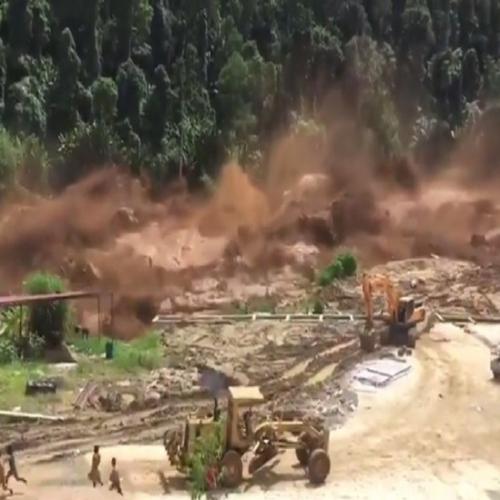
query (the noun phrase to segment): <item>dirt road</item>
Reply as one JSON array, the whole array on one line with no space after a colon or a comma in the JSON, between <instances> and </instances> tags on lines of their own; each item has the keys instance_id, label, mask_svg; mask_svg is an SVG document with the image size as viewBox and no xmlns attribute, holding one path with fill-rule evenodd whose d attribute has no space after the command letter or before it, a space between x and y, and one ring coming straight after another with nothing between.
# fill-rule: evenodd
<instances>
[{"instance_id":1,"label":"dirt road","mask_svg":"<svg viewBox=\"0 0 500 500\"><path fill-rule=\"evenodd\" d=\"M361 398L361 409L345 427L333 435L332 448L334 471L329 489L335 497L350 498L460 498L467 499L500 498L500 451L497 445L500 438L500 422L498 418L499 387L491 381L488 349L475 338L452 326L439 325L419 343L416 362L410 376L401 380L385 393Z\"/></svg>"},{"instance_id":2,"label":"dirt road","mask_svg":"<svg viewBox=\"0 0 500 500\"><path fill-rule=\"evenodd\" d=\"M410 374L381 392L360 395L360 408L344 427L331 434L332 473L328 483L319 489L309 489L302 470L295 467L290 454L267 466L244 485L245 496L262 498L264 489L266 498L303 498L306 490L308 498L350 498L418 499L423 498L456 499L500 499L500 422L498 415L500 388L492 382L489 370L489 350L477 339L452 326L439 325L420 341ZM186 496L180 492L181 483L167 467L161 447L119 447L102 451L106 473L111 454L118 457L128 498L142 499L163 498L166 489L172 498ZM23 470L30 479L29 488L20 486L18 490L28 500L71 497L75 500L91 498L114 498L106 490L93 490L85 484L89 457L80 457L63 462L38 465ZM165 472L166 480L162 485L157 471Z\"/></svg>"}]
</instances>

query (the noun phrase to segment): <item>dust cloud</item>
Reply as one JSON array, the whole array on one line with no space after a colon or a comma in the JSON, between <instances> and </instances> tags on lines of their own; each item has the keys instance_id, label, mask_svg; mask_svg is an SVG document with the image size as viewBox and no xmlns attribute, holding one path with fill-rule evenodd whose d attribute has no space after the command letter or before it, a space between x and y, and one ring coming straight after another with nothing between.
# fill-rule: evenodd
<instances>
[{"instance_id":1,"label":"dust cloud","mask_svg":"<svg viewBox=\"0 0 500 500\"><path fill-rule=\"evenodd\" d=\"M4 294L20 291L23 280L30 271L45 269L62 275L72 289L95 289L112 291L115 295L113 332L122 338L132 338L149 324L165 299L189 291L195 278L234 276L243 268L257 274L277 267L301 265L296 244L305 241L330 258L338 245L353 248L366 266L387 260L434 254L471 259L491 259L500 221L500 211L496 203L495 190L498 179L490 177L488 183L470 183L473 158L459 153L435 175L422 174L412 158L398 158L381 164L371 152L372 144L351 122L332 124L321 139L294 133L282 137L272 147L264 169L265 175L254 176L233 162L223 167L212 194L188 192L180 189L155 202L144 184L115 167L102 170L68 188L61 194L48 198L31 195L21 196L0 206L0 280ZM475 234L481 245L471 246L471 236Z\"/></svg>"}]
</instances>

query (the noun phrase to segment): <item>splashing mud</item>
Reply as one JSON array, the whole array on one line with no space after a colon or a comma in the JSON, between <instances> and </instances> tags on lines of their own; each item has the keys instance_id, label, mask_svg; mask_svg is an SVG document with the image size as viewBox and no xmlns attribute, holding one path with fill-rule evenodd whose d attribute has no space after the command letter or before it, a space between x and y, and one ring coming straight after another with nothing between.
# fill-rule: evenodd
<instances>
[{"instance_id":1,"label":"splashing mud","mask_svg":"<svg viewBox=\"0 0 500 500\"><path fill-rule=\"evenodd\" d=\"M491 250L470 246L471 234L493 234L500 226L500 210L497 206L494 187L468 186L458 169L445 177L424 180L418 176L418 169L406 160L381 170L366 164L366 147L349 162L339 145L335 150L329 142L311 141L292 135L276 143L266 167L267 177L258 183L235 163L223 167L212 196L181 193L172 193L159 202L153 202L145 187L116 168L110 168L94 174L54 198L28 196L0 206L0 278L4 294L19 291L23 278L32 270L46 269L63 275L72 288L95 288L111 290L116 294L115 333L123 338L133 337L147 326L164 300L189 291L197 279L215 278L220 284L244 271L254 276L285 266L298 270L303 264L304 256L298 245L305 244L316 251L306 251L313 259L330 258L337 244L353 248L365 265L396 259L435 253L452 257L493 259ZM340 155L332 161L335 151Z\"/></svg>"}]
</instances>

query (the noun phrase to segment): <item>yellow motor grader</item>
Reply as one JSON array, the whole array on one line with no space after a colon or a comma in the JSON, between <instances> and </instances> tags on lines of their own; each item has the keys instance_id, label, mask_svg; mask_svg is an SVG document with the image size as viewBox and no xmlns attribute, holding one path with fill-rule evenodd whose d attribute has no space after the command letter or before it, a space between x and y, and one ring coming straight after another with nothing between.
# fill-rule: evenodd
<instances>
[{"instance_id":1,"label":"yellow motor grader","mask_svg":"<svg viewBox=\"0 0 500 500\"><path fill-rule=\"evenodd\" d=\"M223 451L218 468L219 476L224 487L237 488L243 480L243 456L248 453L251 457L247 471L251 475L277 455L280 449L294 448L299 463L306 468L310 483L319 484L324 482L330 471L330 460L328 455L329 431L325 429L320 430L301 421L267 421L253 428L251 408L266 402L259 387L229 387L227 413L225 420ZM171 464L184 473L196 439L213 434L217 425L217 409L212 418L188 418L181 431L167 431L164 436L164 444Z\"/></svg>"}]
</instances>

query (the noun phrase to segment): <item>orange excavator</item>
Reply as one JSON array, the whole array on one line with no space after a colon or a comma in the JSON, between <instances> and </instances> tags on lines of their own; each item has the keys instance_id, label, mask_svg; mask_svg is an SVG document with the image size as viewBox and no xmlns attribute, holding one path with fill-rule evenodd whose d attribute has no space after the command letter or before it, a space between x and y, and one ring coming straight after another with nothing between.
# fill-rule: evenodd
<instances>
[{"instance_id":1,"label":"orange excavator","mask_svg":"<svg viewBox=\"0 0 500 500\"><path fill-rule=\"evenodd\" d=\"M388 326L387 330L381 334L380 340L382 344L405 345L408 347L414 347L416 339L416 325L425 320L426 313L421 300L419 301L412 296L401 296L399 290L387 276L383 275L369 275L365 273L362 279L362 288L366 310L366 327L367 331L372 332L373 328L373 294L380 291L386 295L387 307L386 314L382 317Z\"/></svg>"}]
</instances>

